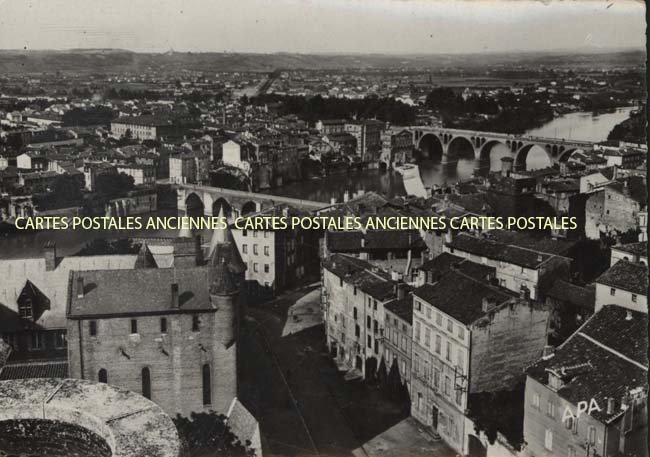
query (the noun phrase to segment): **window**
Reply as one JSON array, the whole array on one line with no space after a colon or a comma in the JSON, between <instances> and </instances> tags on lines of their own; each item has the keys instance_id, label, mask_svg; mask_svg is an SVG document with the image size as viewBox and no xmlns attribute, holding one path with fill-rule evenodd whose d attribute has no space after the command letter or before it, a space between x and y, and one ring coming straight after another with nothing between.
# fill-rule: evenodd
<instances>
[{"instance_id":1,"label":"window","mask_svg":"<svg viewBox=\"0 0 650 457\"><path fill-rule=\"evenodd\" d=\"M265 256L269 256L270 254L270 250L269 246L264 246L264 254Z\"/></svg>"},{"instance_id":2,"label":"window","mask_svg":"<svg viewBox=\"0 0 650 457\"><path fill-rule=\"evenodd\" d=\"M259 245L255 244L253 246L253 254L256 255L258 254L258 246Z\"/></svg>"},{"instance_id":3,"label":"window","mask_svg":"<svg viewBox=\"0 0 650 457\"><path fill-rule=\"evenodd\" d=\"M442 326L442 315L440 313L436 313L436 325L441 326Z\"/></svg>"},{"instance_id":4,"label":"window","mask_svg":"<svg viewBox=\"0 0 650 457\"><path fill-rule=\"evenodd\" d=\"M406 364L404 360L402 360L401 363L401 372L404 376L406 373Z\"/></svg>"},{"instance_id":5,"label":"window","mask_svg":"<svg viewBox=\"0 0 650 457\"><path fill-rule=\"evenodd\" d=\"M462 375L464 371L464 354L462 348L457 349L457 364L458 372Z\"/></svg>"},{"instance_id":6,"label":"window","mask_svg":"<svg viewBox=\"0 0 650 457\"><path fill-rule=\"evenodd\" d=\"M32 319L33 315L33 304L31 298L26 298L18 302L19 310L19 314L21 318Z\"/></svg>"},{"instance_id":7,"label":"window","mask_svg":"<svg viewBox=\"0 0 650 457\"><path fill-rule=\"evenodd\" d=\"M427 327L425 330L425 345L428 347L430 347L431 341L431 330Z\"/></svg>"},{"instance_id":8,"label":"window","mask_svg":"<svg viewBox=\"0 0 650 457\"><path fill-rule=\"evenodd\" d=\"M415 373L419 373L419 355L417 354L415 354L414 359L414 371Z\"/></svg>"},{"instance_id":9,"label":"window","mask_svg":"<svg viewBox=\"0 0 650 457\"><path fill-rule=\"evenodd\" d=\"M464 328L461 326L459 326L458 329L458 337L462 340L464 340Z\"/></svg>"},{"instance_id":10,"label":"window","mask_svg":"<svg viewBox=\"0 0 650 457\"><path fill-rule=\"evenodd\" d=\"M353 310L353 316L355 320L358 318L358 312L356 307L354 307Z\"/></svg>"},{"instance_id":11,"label":"window","mask_svg":"<svg viewBox=\"0 0 650 457\"><path fill-rule=\"evenodd\" d=\"M258 233L256 230L251 233L253 233L253 237L256 238L258 234Z\"/></svg>"},{"instance_id":12,"label":"window","mask_svg":"<svg viewBox=\"0 0 650 457\"><path fill-rule=\"evenodd\" d=\"M534 408L539 410L540 406L540 398L538 393L533 393L532 400L532 405Z\"/></svg>"},{"instance_id":13,"label":"window","mask_svg":"<svg viewBox=\"0 0 650 457\"><path fill-rule=\"evenodd\" d=\"M268 238L269 236L269 232L265 231L264 234L264 238Z\"/></svg>"},{"instance_id":14,"label":"window","mask_svg":"<svg viewBox=\"0 0 650 457\"><path fill-rule=\"evenodd\" d=\"M343 287L343 279L341 278L339 278L339 287Z\"/></svg>"},{"instance_id":15,"label":"window","mask_svg":"<svg viewBox=\"0 0 650 457\"><path fill-rule=\"evenodd\" d=\"M572 446L568 446L568 457L576 457L576 449Z\"/></svg>"},{"instance_id":16,"label":"window","mask_svg":"<svg viewBox=\"0 0 650 457\"><path fill-rule=\"evenodd\" d=\"M192 318L192 330L193 332L197 332L200 331L200 319L199 315L193 315Z\"/></svg>"},{"instance_id":17,"label":"window","mask_svg":"<svg viewBox=\"0 0 650 457\"><path fill-rule=\"evenodd\" d=\"M593 446L596 444L596 428L593 426L589 426L588 433L588 440L590 445Z\"/></svg>"},{"instance_id":18,"label":"window","mask_svg":"<svg viewBox=\"0 0 650 457\"><path fill-rule=\"evenodd\" d=\"M96 321L92 320L94 321L89 321L89 335L92 336L96 336L97 334L97 325Z\"/></svg>"},{"instance_id":19,"label":"window","mask_svg":"<svg viewBox=\"0 0 650 457\"><path fill-rule=\"evenodd\" d=\"M149 367L143 367L141 373L142 390L142 394L146 399L151 399L151 376Z\"/></svg>"},{"instance_id":20,"label":"window","mask_svg":"<svg viewBox=\"0 0 650 457\"><path fill-rule=\"evenodd\" d=\"M368 335L367 338L367 346L368 348L372 348L372 339L371 335Z\"/></svg>"},{"instance_id":21,"label":"window","mask_svg":"<svg viewBox=\"0 0 650 457\"><path fill-rule=\"evenodd\" d=\"M445 376L444 387L444 394L448 396L449 396L450 392L450 387L451 381L449 376Z\"/></svg>"},{"instance_id":22,"label":"window","mask_svg":"<svg viewBox=\"0 0 650 457\"><path fill-rule=\"evenodd\" d=\"M448 319L447 322L447 331L451 333L453 333L453 323L452 321Z\"/></svg>"},{"instance_id":23,"label":"window","mask_svg":"<svg viewBox=\"0 0 650 457\"><path fill-rule=\"evenodd\" d=\"M636 303L637 301L637 296L636 294L632 294L631 298L632 300L632 302Z\"/></svg>"},{"instance_id":24,"label":"window","mask_svg":"<svg viewBox=\"0 0 650 457\"><path fill-rule=\"evenodd\" d=\"M29 350L34 351L43 349L43 333L39 332L35 331L37 332L32 332L30 335L30 339Z\"/></svg>"},{"instance_id":25,"label":"window","mask_svg":"<svg viewBox=\"0 0 650 457\"><path fill-rule=\"evenodd\" d=\"M130 324L131 322L131 334L137 334L138 332L137 320L135 319L131 319Z\"/></svg>"},{"instance_id":26,"label":"window","mask_svg":"<svg viewBox=\"0 0 650 457\"><path fill-rule=\"evenodd\" d=\"M611 296L615 296L615 290L614 288L610 288L610 294Z\"/></svg>"},{"instance_id":27,"label":"window","mask_svg":"<svg viewBox=\"0 0 650 457\"><path fill-rule=\"evenodd\" d=\"M377 305L377 300L373 300L373 308L376 312L377 308L378 304Z\"/></svg>"},{"instance_id":28,"label":"window","mask_svg":"<svg viewBox=\"0 0 650 457\"><path fill-rule=\"evenodd\" d=\"M458 406L462 406L462 389L458 386L457 385L455 392L455 399L456 403Z\"/></svg>"},{"instance_id":29,"label":"window","mask_svg":"<svg viewBox=\"0 0 650 457\"><path fill-rule=\"evenodd\" d=\"M565 419L564 424L566 428L566 429L571 430L573 429L573 424L574 418L571 416L570 416Z\"/></svg>"},{"instance_id":30,"label":"window","mask_svg":"<svg viewBox=\"0 0 650 457\"><path fill-rule=\"evenodd\" d=\"M359 325L355 325L355 335L356 337L360 337L360 327Z\"/></svg>"},{"instance_id":31,"label":"window","mask_svg":"<svg viewBox=\"0 0 650 457\"><path fill-rule=\"evenodd\" d=\"M545 443L544 445L547 450L552 451L553 435L552 431L548 429L545 432Z\"/></svg>"},{"instance_id":32,"label":"window","mask_svg":"<svg viewBox=\"0 0 650 457\"><path fill-rule=\"evenodd\" d=\"M548 401L547 404L547 415L552 418L556 417L555 416L555 404L550 401Z\"/></svg>"},{"instance_id":33,"label":"window","mask_svg":"<svg viewBox=\"0 0 650 457\"><path fill-rule=\"evenodd\" d=\"M269 264L264 264L264 271L265 273L269 273L270 272L270 268Z\"/></svg>"},{"instance_id":34,"label":"window","mask_svg":"<svg viewBox=\"0 0 650 457\"><path fill-rule=\"evenodd\" d=\"M204 364L202 368L202 389L203 405L211 405L211 376L210 367L208 364Z\"/></svg>"},{"instance_id":35,"label":"window","mask_svg":"<svg viewBox=\"0 0 650 457\"><path fill-rule=\"evenodd\" d=\"M253 263L253 270L254 272L258 272L258 265L257 263Z\"/></svg>"},{"instance_id":36,"label":"window","mask_svg":"<svg viewBox=\"0 0 650 457\"><path fill-rule=\"evenodd\" d=\"M101 383L107 383L107 370L103 368L99 370L98 375L98 382Z\"/></svg>"},{"instance_id":37,"label":"window","mask_svg":"<svg viewBox=\"0 0 650 457\"><path fill-rule=\"evenodd\" d=\"M447 341L446 344L446 357L447 361L451 361L451 345L449 341Z\"/></svg>"},{"instance_id":38,"label":"window","mask_svg":"<svg viewBox=\"0 0 650 457\"><path fill-rule=\"evenodd\" d=\"M167 319L165 318L161 318L160 321L160 332L164 334L168 333L167 332Z\"/></svg>"},{"instance_id":39,"label":"window","mask_svg":"<svg viewBox=\"0 0 650 457\"><path fill-rule=\"evenodd\" d=\"M440 370L439 370L436 368L434 368L434 376L433 378L434 386L437 390L440 386Z\"/></svg>"},{"instance_id":40,"label":"window","mask_svg":"<svg viewBox=\"0 0 650 457\"><path fill-rule=\"evenodd\" d=\"M421 325L419 321L416 321L415 330L415 340L419 342L420 341Z\"/></svg>"},{"instance_id":41,"label":"window","mask_svg":"<svg viewBox=\"0 0 650 457\"><path fill-rule=\"evenodd\" d=\"M65 331L58 331L54 333L54 344L56 349L64 349L66 346L66 335Z\"/></svg>"},{"instance_id":42,"label":"window","mask_svg":"<svg viewBox=\"0 0 650 457\"><path fill-rule=\"evenodd\" d=\"M426 317L429 319L431 319L431 315L432 311L430 306L426 306Z\"/></svg>"},{"instance_id":43,"label":"window","mask_svg":"<svg viewBox=\"0 0 650 457\"><path fill-rule=\"evenodd\" d=\"M418 392L417 401L417 408L420 412L422 410L423 402L422 403L423 397L422 393Z\"/></svg>"},{"instance_id":44,"label":"window","mask_svg":"<svg viewBox=\"0 0 650 457\"><path fill-rule=\"evenodd\" d=\"M372 321L370 316L367 316L367 329L371 329L371 325L372 325L371 323Z\"/></svg>"},{"instance_id":45,"label":"window","mask_svg":"<svg viewBox=\"0 0 650 457\"><path fill-rule=\"evenodd\" d=\"M247 236L247 230L243 230L242 232L242 236L245 237Z\"/></svg>"},{"instance_id":46,"label":"window","mask_svg":"<svg viewBox=\"0 0 650 457\"><path fill-rule=\"evenodd\" d=\"M248 250L247 252L247 244L243 244L242 247L242 252L245 254L247 254Z\"/></svg>"},{"instance_id":47,"label":"window","mask_svg":"<svg viewBox=\"0 0 650 457\"><path fill-rule=\"evenodd\" d=\"M435 351L437 354L441 354L441 339L440 335L436 335L435 340Z\"/></svg>"},{"instance_id":48,"label":"window","mask_svg":"<svg viewBox=\"0 0 650 457\"><path fill-rule=\"evenodd\" d=\"M422 305L420 301L416 300L415 301L415 307L417 311L421 312L422 310Z\"/></svg>"}]
</instances>

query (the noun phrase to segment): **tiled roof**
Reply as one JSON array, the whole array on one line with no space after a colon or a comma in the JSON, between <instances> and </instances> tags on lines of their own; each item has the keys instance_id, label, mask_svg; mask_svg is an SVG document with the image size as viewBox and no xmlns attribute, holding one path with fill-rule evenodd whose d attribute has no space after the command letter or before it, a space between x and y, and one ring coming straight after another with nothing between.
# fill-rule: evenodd
<instances>
[{"instance_id":1,"label":"tiled roof","mask_svg":"<svg viewBox=\"0 0 650 457\"><path fill-rule=\"evenodd\" d=\"M486 233L487 238L499 242L549 254L560 255L567 255L571 249L577 244L573 241L558 239L554 239L547 236L535 236L527 232L523 232L510 230L493 230Z\"/></svg>"},{"instance_id":2,"label":"tiled roof","mask_svg":"<svg viewBox=\"0 0 650 457\"><path fill-rule=\"evenodd\" d=\"M210 302L208 288L210 282L210 272L208 267L189 268L120 270L105 270L81 272L72 272L70 277L71 285L69 316L73 318L91 316L134 315L145 313L173 312L171 304L171 283L178 283L179 311L210 311L214 309ZM83 278L84 290L83 298L77 295L76 288L78 278Z\"/></svg>"},{"instance_id":3,"label":"tiled roof","mask_svg":"<svg viewBox=\"0 0 650 457\"><path fill-rule=\"evenodd\" d=\"M413 294L438 309L464 324L470 324L486 314L483 310L483 298L492 298L498 305L512 298L514 294L503 289L488 285L459 272L452 270L434 284L427 284L414 290Z\"/></svg>"},{"instance_id":4,"label":"tiled roof","mask_svg":"<svg viewBox=\"0 0 650 457\"><path fill-rule=\"evenodd\" d=\"M97 255L95 256L73 256L60 259L55 269L46 271L44 258L5 259L0 261L0 304L5 306L4 310L18 313L18 306L16 301L29 279L50 302L49 309L45 310L35 323L45 328L65 328L66 324L65 320L69 272L74 271L121 269L133 269L136 259L136 255ZM0 313L3 309L0 305Z\"/></svg>"},{"instance_id":5,"label":"tiled roof","mask_svg":"<svg viewBox=\"0 0 650 457\"><path fill-rule=\"evenodd\" d=\"M621 408L622 401L628 390L640 387L645 388L647 383L647 314L628 310L614 305L609 305L604 307L560 347L552 357L538 362L527 370L527 374L543 384L548 384L549 373L554 373L562 379L564 385L557 390L557 394L574 405L581 401L592 399L601 407L601 411L592 411L591 416L604 423L608 423L620 417L623 412ZM608 398L614 398L614 408L612 413L608 415L606 406Z\"/></svg>"},{"instance_id":6,"label":"tiled roof","mask_svg":"<svg viewBox=\"0 0 650 457\"><path fill-rule=\"evenodd\" d=\"M583 287L568 282L561 279L557 279L550 288L546 291L546 295L550 297L563 302L567 302L571 304L593 312L595 303L595 289L592 287Z\"/></svg>"},{"instance_id":7,"label":"tiled roof","mask_svg":"<svg viewBox=\"0 0 650 457\"><path fill-rule=\"evenodd\" d=\"M467 260L461 257L445 252L444 252L436 257L423 263L418 269L432 273L433 278L440 277L449 271L455 269L473 278L481 281L485 281L494 276L496 272L496 268Z\"/></svg>"},{"instance_id":8,"label":"tiled roof","mask_svg":"<svg viewBox=\"0 0 650 457\"><path fill-rule=\"evenodd\" d=\"M617 245L610 248L613 250L620 251L642 256L647 256L647 241L641 241L643 242L630 243Z\"/></svg>"},{"instance_id":9,"label":"tiled roof","mask_svg":"<svg viewBox=\"0 0 650 457\"><path fill-rule=\"evenodd\" d=\"M359 231L330 231L327 235L328 248L332 251L337 252L364 251L372 250L417 249L425 249L426 245L417 230L375 230L368 231L364 234Z\"/></svg>"},{"instance_id":10,"label":"tiled roof","mask_svg":"<svg viewBox=\"0 0 650 457\"><path fill-rule=\"evenodd\" d=\"M448 247L473 254L529 268L534 269L552 257L552 255L531 249L510 245L485 238L480 238L464 233L459 233L451 242L447 243Z\"/></svg>"},{"instance_id":11,"label":"tiled roof","mask_svg":"<svg viewBox=\"0 0 650 457\"><path fill-rule=\"evenodd\" d=\"M646 296L648 287L648 267L641 263L637 263L624 260L620 260L599 277L595 282L601 284Z\"/></svg>"},{"instance_id":12,"label":"tiled roof","mask_svg":"<svg viewBox=\"0 0 650 457\"><path fill-rule=\"evenodd\" d=\"M384 301L395 297L395 281L392 281L389 274L367 262L350 256L338 254L334 254L328 259L323 261L323 267L348 283L353 284L362 291L379 300Z\"/></svg>"},{"instance_id":13,"label":"tiled roof","mask_svg":"<svg viewBox=\"0 0 650 457\"><path fill-rule=\"evenodd\" d=\"M396 299L391 301L383 306L384 308L392 313L402 320L412 326L413 304L413 298L412 293L407 293L404 298L400 300Z\"/></svg>"},{"instance_id":14,"label":"tiled roof","mask_svg":"<svg viewBox=\"0 0 650 457\"><path fill-rule=\"evenodd\" d=\"M69 378L69 372L67 360L50 360L46 361L36 361L16 363L10 363L0 369L0 381L9 380L33 378Z\"/></svg>"}]
</instances>

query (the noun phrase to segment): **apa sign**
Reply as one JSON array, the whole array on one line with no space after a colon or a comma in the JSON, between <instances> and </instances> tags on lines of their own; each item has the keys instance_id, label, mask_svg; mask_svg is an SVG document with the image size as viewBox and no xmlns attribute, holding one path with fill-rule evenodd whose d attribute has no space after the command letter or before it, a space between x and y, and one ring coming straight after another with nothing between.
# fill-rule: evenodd
<instances>
[{"instance_id":1,"label":"apa sign","mask_svg":"<svg viewBox=\"0 0 650 457\"><path fill-rule=\"evenodd\" d=\"M601 409L593 397L589 402L583 401L578 402L576 414L574 414L570 406L568 404L565 408L563 415L562 420L565 421L570 418L579 418L581 414L586 413L590 416L593 411L599 412Z\"/></svg>"}]
</instances>

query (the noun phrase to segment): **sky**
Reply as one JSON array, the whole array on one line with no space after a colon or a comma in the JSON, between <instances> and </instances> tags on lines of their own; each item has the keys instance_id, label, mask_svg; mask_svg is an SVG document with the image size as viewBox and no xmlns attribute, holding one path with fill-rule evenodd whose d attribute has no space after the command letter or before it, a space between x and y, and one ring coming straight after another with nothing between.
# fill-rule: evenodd
<instances>
[{"instance_id":1,"label":"sky","mask_svg":"<svg viewBox=\"0 0 650 457\"><path fill-rule=\"evenodd\" d=\"M247 52L423 54L624 48L643 48L645 43L645 3L635 0L530 1L526 0L0 0L0 49L33 49L116 48L147 52L181 51Z\"/></svg>"}]
</instances>

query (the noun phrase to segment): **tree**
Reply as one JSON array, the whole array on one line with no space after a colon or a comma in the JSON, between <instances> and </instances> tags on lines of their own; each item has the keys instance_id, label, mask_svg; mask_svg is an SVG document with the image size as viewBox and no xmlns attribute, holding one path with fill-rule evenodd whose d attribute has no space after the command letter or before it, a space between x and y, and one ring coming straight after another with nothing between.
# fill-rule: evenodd
<instances>
[{"instance_id":1,"label":"tree","mask_svg":"<svg viewBox=\"0 0 650 457\"><path fill-rule=\"evenodd\" d=\"M100 174L96 179L96 192L103 197L110 198L118 198L124 196L135 187L133 177L127 175L123 173L115 174L106 173L104 174Z\"/></svg>"},{"instance_id":2,"label":"tree","mask_svg":"<svg viewBox=\"0 0 650 457\"><path fill-rule=\"evenodd\" d=\"M254 451L247 447L250 443L242 444L232 432L227 423L224 415L212 412L208 413L192 413L189 419L178 414L174 421L180 436L186 447L188 457L253 457Z\"/></svg>"}]
</instances>

